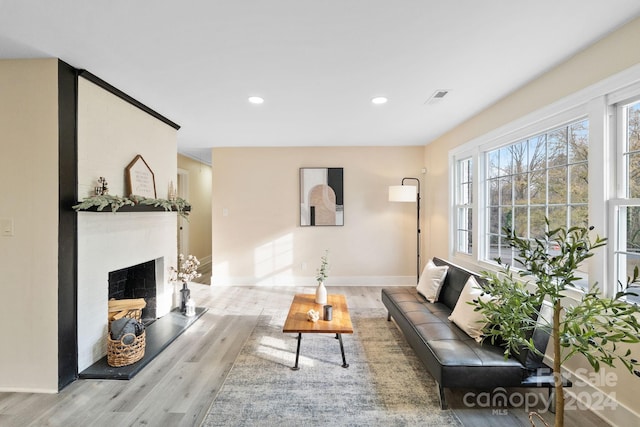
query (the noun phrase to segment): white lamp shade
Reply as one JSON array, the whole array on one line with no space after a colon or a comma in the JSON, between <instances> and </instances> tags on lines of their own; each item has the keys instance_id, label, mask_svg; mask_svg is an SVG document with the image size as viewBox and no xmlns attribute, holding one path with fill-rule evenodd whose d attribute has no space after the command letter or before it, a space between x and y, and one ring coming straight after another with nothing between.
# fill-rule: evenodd
<instances>
[{"instance_id":1,"label":"white lamp shade","mask_svg":"<svg viewBox=\"0 0 640 427\"><path fill-rule=\"evenodd\" d=\"M389 186L389 201L394 202L416 202L417 198L417 186L400 185L398 186Z\"/></svg>"}]
</instances>

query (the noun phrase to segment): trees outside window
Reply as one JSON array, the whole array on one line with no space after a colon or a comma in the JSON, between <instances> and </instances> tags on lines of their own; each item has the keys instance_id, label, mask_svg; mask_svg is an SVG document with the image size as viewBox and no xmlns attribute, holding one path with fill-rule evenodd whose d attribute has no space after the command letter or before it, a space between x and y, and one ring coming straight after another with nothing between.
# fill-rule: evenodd
<instances>
[{"instance_id":1,"label":"trees outside window","mask_svg":"<svg viewBox=\"0 0 640 427\"><path fill-rule=\"evenodd\" d=\"M545 218L549 218L551 228L588 225L588 148L589 122L584 118L486 153L486 234L484 259L491 261L499 258L503 264L511 265L513 261L513 250L509 245L503 231L505 227L528 239L542 238L545 231ZM558 248L552 242L548 249L551 253Z\"/></svg>"}]
</instances>

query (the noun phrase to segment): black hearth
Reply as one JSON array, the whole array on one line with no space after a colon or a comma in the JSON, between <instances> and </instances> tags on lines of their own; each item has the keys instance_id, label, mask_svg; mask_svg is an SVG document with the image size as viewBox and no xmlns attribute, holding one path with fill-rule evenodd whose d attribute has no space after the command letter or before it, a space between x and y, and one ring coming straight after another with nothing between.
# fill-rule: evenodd
<instances>
[{"instance_id":1,"label":"black hearth","mask_svg":"<svg viewBox=\"0 0 640 427\"><path fill-rule=\"evenodd\" d=\"M128 380L132 378L157 356L209 309L203 307L196 307L196 312L195 316L189 317L185 316L176 309L173 310L146 328L146 345L144 358L130 365L119 367L113 367L108 365L106 356L99 360L83 371L78 374L81 379L105 379Z\"/></svg>"},{"instance_id":2,"label":"black hearth","mask_svg":"<svg viewBox=\"0 0 640 427\"><path fill-rule=\"evenodd\" d=\"M129 299L144 298L146 305L142 312L142 322L146 325L153 322L157 318L156 307L157 284L156 279L156 261L152 260L147 262L110 272L109 275L109 292L108 299Z\"/></svg>"}]
</instances>

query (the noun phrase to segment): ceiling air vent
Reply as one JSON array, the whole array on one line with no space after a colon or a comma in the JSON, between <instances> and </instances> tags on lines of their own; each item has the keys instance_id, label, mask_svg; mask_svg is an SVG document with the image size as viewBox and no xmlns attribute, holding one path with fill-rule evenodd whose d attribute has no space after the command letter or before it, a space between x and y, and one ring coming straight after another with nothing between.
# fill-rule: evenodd
<instances>
[{"instance_id":1,"label":"ceiling air vent","mask_svg":"<svg viewBox=\"0 0 640 427\"><path fill-rule=\"evenodd\" d=\"M426 105L433 104L440 102L449 92L448 90L438 90L433 93L425 103Z\"/></svg>"}]
</instances>

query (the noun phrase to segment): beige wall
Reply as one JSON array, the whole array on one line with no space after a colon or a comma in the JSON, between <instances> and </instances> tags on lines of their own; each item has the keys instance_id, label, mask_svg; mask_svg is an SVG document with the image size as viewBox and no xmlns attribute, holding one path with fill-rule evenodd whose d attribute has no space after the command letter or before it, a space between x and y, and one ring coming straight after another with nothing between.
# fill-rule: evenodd
<instances>
[{"instance_id":1,"label":"beige wall","mask_svg":"<svg viewBox=\"0 0 640 427\"><path fill-rule=\"evenodd\" d=\"M217 148L212 150L213 172L213 244L213 284L315 284L314 277L325 249L329 249L331 269L327 285L346 284L415 283L415 203L388 203L388 185L399 185L402 178L408 176L421 177L423 147L325 147L321 148ZM345 225L336 227L299 227L299 171L300 167L344 167L344 183Z\"/></svg>"},{"instance_id":2,"label":"beige wall","mask_svg":"<svg viewBox=\"0 0 640 427\"><path fill-rule=\"evenodd\" d=\"M426 184L426 208L427 212L425 226L427 237L425 248L428 256L448 257L450 252L449 241L449 173L449 151L457 147L550 104L619 72L640 63L640 50L637 45L640 38L640 19L636 19L609 36L570 59L436 140L428 145L425 150L425 163L429 171L429 178ZM619 403L640 414L640 397L635 391L639 380L623 369L618 369L613 372L619 378L615 393ZM626 411L620 409L606 414L609 419L620 425L630 425L626 418L616 419L629 415ZM640 346L636 346L635 352L640 356ZM571 367L575 369L581 364L575 363Z\"/></svg>"},{"instance_id":3,"label":"beige wall","mask_svg":"<svg viewBox=\"0 0 640 427\"><path fill-rule=\"evenodd\" d=\"M188 229L189 233L189 245L188 252L196 256L198 259L206 261L211 259L211 235L212 225L211 221L212 181L212 171L210 166L198 161L182 155L178 155L178 168L188 172L188 200L192 207L191 213L189 215Z\"/></svg>"},{"instance_id":4,"label":"beige wall","mask_svg":"<svg viewBox=\"0 0 640 427\"><path fill-rule=\"evenodd\" d=\"M58 300L57 272L58 252L58 65L57 59L40 60L0 60L0 143L2 147L0 158L0 218L14 219L14 237L0 237L0 285L3 302L0 317L2 343L0 353L0 391L29 391L56 392L58 388L57 308Z\"/></svg>"}]
</instances>

